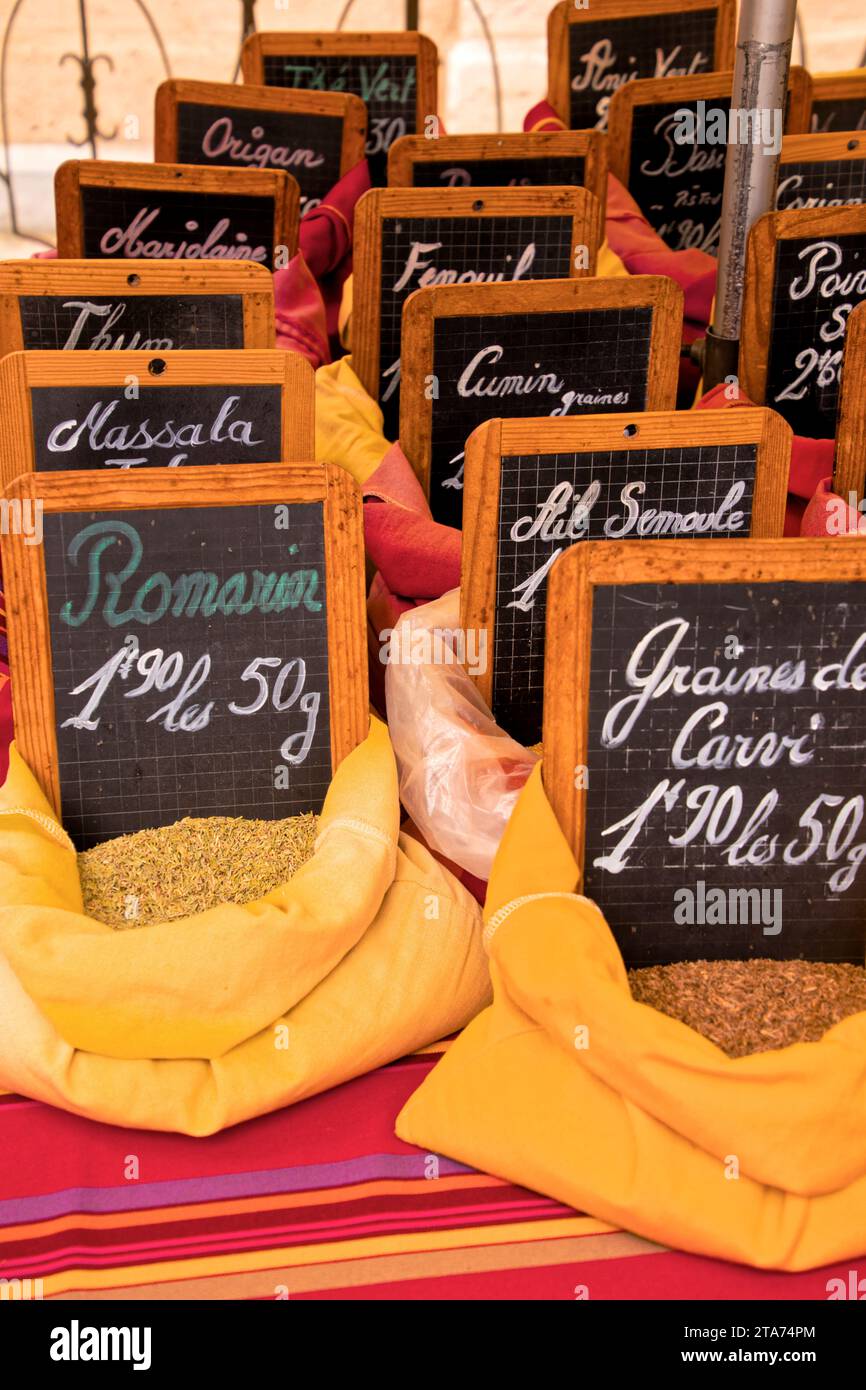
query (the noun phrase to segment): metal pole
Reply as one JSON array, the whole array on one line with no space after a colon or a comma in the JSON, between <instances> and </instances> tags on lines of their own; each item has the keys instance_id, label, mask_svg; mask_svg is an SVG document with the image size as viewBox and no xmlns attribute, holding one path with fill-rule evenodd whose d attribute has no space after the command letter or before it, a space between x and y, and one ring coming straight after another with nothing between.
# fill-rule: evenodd
<instances>
[{"instance_id":1,"label":"metal pole","mask_svg":"<svg viewBox=\"0 0 866 1390\"><path fill-rule=\"evenodd\" d=\"M780 135L786 107L786 95L797 0L742 0L736 54L731 119L737 121L726 159L715 308L704 349L704 381L706 390L737 373L747 238L754 221L773 206L779 155ZM770 129L779 131L779 139L769 144L756 140L756 126L746 127L742 113L754 113L754 122L770 119Z\"/></svg>"}]
</instances>

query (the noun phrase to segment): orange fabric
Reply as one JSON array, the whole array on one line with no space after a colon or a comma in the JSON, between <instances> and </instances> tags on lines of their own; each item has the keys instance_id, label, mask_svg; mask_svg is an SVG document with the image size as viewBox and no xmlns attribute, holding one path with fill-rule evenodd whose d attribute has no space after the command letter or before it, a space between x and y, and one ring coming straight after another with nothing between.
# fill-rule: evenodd
<instances>
[{"instance_id":1,"label":"orange fabric","mask_svg":"<svg viewBox=\"0 0 866 1390\"><path fill-rule=\"evenodd\" d=\"M599 908L574 892L579 872L543 789L540 767L534 770L518 802L494 864L485 910L495 1002L468 1026L402 1110L395 1129L401 1139L513 1180L662 1244L764 1267L799 1270L862 1254L866 1245L866 1012L831 1028L822 1041L733 1060L687 1026L632 1000L621 955Z\"/></svg>"}]
</instances>

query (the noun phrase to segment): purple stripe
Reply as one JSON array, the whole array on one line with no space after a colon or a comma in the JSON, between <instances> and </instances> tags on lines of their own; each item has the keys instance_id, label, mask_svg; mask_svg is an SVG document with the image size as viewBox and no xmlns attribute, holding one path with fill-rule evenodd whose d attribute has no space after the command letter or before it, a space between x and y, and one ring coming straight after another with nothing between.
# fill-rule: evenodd
<instances>
[{"instance_id":1,"label":"purple stripe","mask_svg":"<svg viewBox=\"0 0 866 1390\"><path fill-rule=\"evenodd\" d=\"M14 1198L0 1201L0 1226L48 1219L77 1212L106 1213L165 1207L250 1196L322 1190L324 1201L330 1188L386 1178L413 1179L424 1177L428 1153L404 1155L380 1154L329 1163L217 1176L98 1188L72 1188L34 1197ZM471 1173L473 1169L448 1159L438 1157L440 1175Z\"/></svg>"}]
</instances>

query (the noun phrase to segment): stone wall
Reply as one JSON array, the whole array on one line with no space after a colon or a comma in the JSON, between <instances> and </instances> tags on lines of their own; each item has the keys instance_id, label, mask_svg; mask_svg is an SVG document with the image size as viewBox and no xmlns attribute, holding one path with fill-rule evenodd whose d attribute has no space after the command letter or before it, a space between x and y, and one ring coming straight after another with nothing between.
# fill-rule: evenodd
<instances>
[{"instance_id":1,"label":"stone wall","mask_svg":"<svg viewBox=\"0 0 866 1390\"><path fill-rule=\"evenodd\" d=\"M79 64L67 54L81 53L78 0L23 0L8 31L14 0L0 0L0 22L6 32L6 116L20 227L49 238L53 231L52 172L62 159L90 154L65 142L84 136ZM438 44L440 55L440 113L449 132L496 130L497 106L491 49L478 13L482 10L499 69L503 129L519 129L526 110L545 93L546 81L546 19L552 0L420 0L421 28ZM104 158L151 159L153 91L165 73L159 46L143 12L133 0L88 0L90 54L110 57L96 62L97 98L104 138L98 151ZM242 7L236 0L142 0L163 41L173 75L229 81L234 75L239 45ZM843 68L858 62L866 40L865 0L800 0L812 70ZM258 29L334 29L345 6L345 0L258 0L255 11ZM353 0L344 29L402 28L405 18L404 0ZM0 188L0 229L8 229L8 209ZM0 250L9 255L8 238Z\"/></svg>"}]
</instances>

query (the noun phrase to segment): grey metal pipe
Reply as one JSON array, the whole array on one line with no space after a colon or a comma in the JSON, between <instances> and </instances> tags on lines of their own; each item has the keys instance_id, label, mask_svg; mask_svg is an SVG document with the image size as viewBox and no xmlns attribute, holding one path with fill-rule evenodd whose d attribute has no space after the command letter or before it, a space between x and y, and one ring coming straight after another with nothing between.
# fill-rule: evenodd
<instances>
[{"instance_id":1,"label":"grey metal pipe","mask_svg":"<svg viewBox=\"0 0 866 1390\"><path fill-rule=\"evenodd\" d=\"M731 117L739 122L732 132L740 137L728 144L722 207L715 311L705 346L704 377L707 388L736 373L742 311L747 236L755 220L773 207L797 0L742 0L737 43ZM773 134L771 143L754 139L755 126L746 122L745 113L752 113L764 135Z\"/></svg>"}]
</instances>

